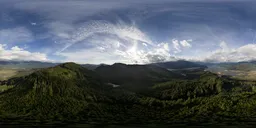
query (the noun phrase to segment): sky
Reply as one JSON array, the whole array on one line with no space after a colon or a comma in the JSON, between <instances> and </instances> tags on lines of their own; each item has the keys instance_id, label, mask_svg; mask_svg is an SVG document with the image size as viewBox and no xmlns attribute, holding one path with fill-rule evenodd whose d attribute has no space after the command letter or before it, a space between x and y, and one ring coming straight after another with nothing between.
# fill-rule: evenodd
<instances>
[{"instance_id":1,"label":"sky","mask_svg":"<svg viewBox=\"0 0 256 128\"><path fill-rule=\"evenodd\" d=\"M140 64L180 60L211 62L234 62L256 60L256 1L250 0L0 0L0 60L13 60L61 62L70 62L98 64L103 63L109 64L118 63Z\"/></svg>"}]
</instances>

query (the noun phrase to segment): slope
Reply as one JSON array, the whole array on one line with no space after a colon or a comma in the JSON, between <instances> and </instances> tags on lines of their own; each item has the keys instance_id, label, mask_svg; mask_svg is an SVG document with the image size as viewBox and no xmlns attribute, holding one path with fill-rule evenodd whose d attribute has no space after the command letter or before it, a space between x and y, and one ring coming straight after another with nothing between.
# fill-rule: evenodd
<instances>
[{"instance_id":1,"label":"slope","mask_svg":"<svg viewBox=\"0 0 256 128\"><path fill-rule=\"evenodd\" d=\"M248 121L253 120L256 114L255 110L256 103L255 82L248 83L248 86L243 86L245 83L241 81L236 81L208 72L200 72L200 77L190 80L182 79L180 80L174 79L176 74L162 68L148 66L116 64L106 68L101 69L105 75L110 75L112 79L114 75L118 78L122 78L126 82L130 82L144 80L145 77L150 79L143 82L150 82L153 77L153 82L159 80L163 77L167 77L170 81L148 87L153 91L147 95L128 90L124 88L115 88L105 85L100 78L94 71L88 70L79 65L72 63L66 63L51 68L43 69L25 77L13 79L11 83L16 86L0 94L0 121L15 121L37 120L40 122L44 121L51 122L56 121L69 122L73 121L83 123L106 123L111 124L116 123L157 124L183 122L215 122L232 121L232 122L244 120ZM131 76L140 77L136 79Z\"/></svg>"},{"instance_id":2,"label":"slope","mask_svg":"<svg viewBox=\"0 0 256 128\"><path fill-rule=\"evenodd\" d=\"M92 71L88 70L84 68L79 65L72 63L66 63L54 67L45 69L35 72L29 76L23 77L15 81L13 84L15 87L7 91L0 95L0 106L1 110L0 112L1 118L6 118L6 115L9 119L10 114L14 118L30 119L47 120L82 120L77 116L79 112L83 111L89 107L91 103L93 104L105 98L103 94L105 89L107 89L107 86L103 86L98 76ZM85 118L90 115L85 116L81 116Z\"/></svg>"},{"instance_id":3,"label":"slope","mask_svg":"<svg viewBox=\"0 0 256 128\"><path fill-rule=\"evenodd\" d=\"M208 67L200 64L199 64L187 61L181 60L177 61L175 61L163 62L150 64L153 65L158 66L163 68L170 69L182 69L197 68L206 68Z\"/></svg>"},{"instance_id":4,"label":"slope","mask_svg":"<svg viewBox=\"0 0 256 128\"><path fill-rule=\"evenodd\" d=\"M183 78L185 77L180 74L169 71L168 70L157 66L151 65L129 65L118 63L111 65L103 65L95 69L95 72L99 74L105 82L116 84L126 88L133 89L133 91L141 89L144 89L153 85L156 83L167 81L173 79Z\"/></svg>"}]
</instances>

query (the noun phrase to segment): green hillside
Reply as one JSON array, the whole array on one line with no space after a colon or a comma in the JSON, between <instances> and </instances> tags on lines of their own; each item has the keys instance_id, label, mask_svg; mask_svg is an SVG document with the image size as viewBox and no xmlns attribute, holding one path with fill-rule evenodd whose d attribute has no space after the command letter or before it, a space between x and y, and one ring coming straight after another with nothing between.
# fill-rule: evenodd
<instances>
[{"instance_id":1,"label":"green hillside","mask_svg":"<svg viewBox=\"0 0 256 128\"><path fill-rule=\"evenodd\" d=\"M103 98L101 94L105 87L103 85L95 73L80 66L73 63L67 63L55 67L42 70L36 72L32 74L21 79L15 81L14 85L15 87L3 93L0 97L1 102L0 106L2 114L1 115L3 119L5 115L6 116L11 115L17 118L21 116L25 119L55 120L61 120L76 119L76 115L80 112L84 110L90 103L99 100Z\"/></svg>"},{"instance_id":2,"label":"green hillside","mask_svg":"<svg viewBox=\"0 0 256 128\"><path fill-rule=\"evenodd\" d=\"M228 70L236 70L245 71L249 71L256 70L256 64L252 62L241 62L239 63L223 63L218 65L221 67L223 67L227 69Z\"/></svg>"},{"instance_id":3,"label":"green hillside","mask_svg":"<svg viewBox=\"0 0 256 128\"><path fill-rule=\"evenodd\" d=\"M225 63L215 64L210 66L209 65L207 70L211 71L212 72L221 74L226 75L232 76L234 78L244 80L256 80L256 63L253 61L250 62L246 62L230 63Z\"/></svg>"},{"instance_id":4,"label":"green hillside","mask_svg":"<svg viewBox=\"0 0 256 128\"><path fill-rule=\"evenodd\" d=\"M163 82L173 79L185 78L185 77L178 73L172 72L167 70L167 69L156 66L150 65L129 65L118 63L111 65L103 65L95 69L95 72L100 75L103 80L109 83L113 83L121 86L127 88L132 89L133 91L141 89L145 90L144 89L152 86L156 83Z\"/></svg>"},{"instance_id":5,"label":"green hillside","mask_svg":"<svg viewBox=\"0 0 256 128\"><path fill-rule=\"evenodd\" d=\"M180 77L180 75L153 67L133 65L123 65L117 64L107 68L100 69L110 75L116 75L116 77L101 77L102 74L97 74L99 71L94 72L74 63L66 63L54 67L40 70L35 72L28 76L12 79L7 82L14 87L5 91L0 94L0 120L7 122L13 122L17 121L22 122L30 121L33 122L68 122L93 123L122 124L126 123L139 124L164 124L166 123L171 124L179 122L188 123L193 123L206 122L211 123L218 122L247 121L254 121L256 105L256 95L255 91L256 83L236 80L231 79L227 77L221 77L209 72L197 72L198 77L190 79ZM122 82L121 77L126 82L129 80L137 80L133 77L140 77L140 83L151 81L155 77L158 79L164 76L168 78L163 81L158 81L152 86L142 86L145 92L135 91L121 87L113 87L106 83L107 78L111 78L109 81L113 80ZM146 76L141 73L150 73L150 76ZM129 79L127 81L123 78Z\"/></svg>"},{"instance_id":6,"label":"green hillside","mask_svg":"<svg viewBox=\"0 0 256 128\"><path fill-rule=\"evenodd\" d=\"M151 65L153 65L168 69L182 69L197 68L207 68L207 66L206 66L192 62L187 61L183 60L180 60L176 61L162 62L150 64Z\"/></svg>"}]
</instances>

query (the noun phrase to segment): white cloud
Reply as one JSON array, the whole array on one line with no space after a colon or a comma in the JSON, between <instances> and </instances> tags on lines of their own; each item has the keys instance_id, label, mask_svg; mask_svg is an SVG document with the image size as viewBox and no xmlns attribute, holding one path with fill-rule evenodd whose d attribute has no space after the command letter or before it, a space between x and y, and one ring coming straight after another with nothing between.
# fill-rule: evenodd
<instances>
[{"instance_id":1,"label":"white cloud","mask_svg":"<svg viewBox=\"0 0 256 128\"><path fill-rule=\"evenodd\" d=\"M18 28L2 29L0 31L0 43L7 43L5 44L14 43L19 43L30 42L34 40L33 35L29 30L24 27L16 27Z\"/></svg>"},{"instance_id":2,"label":"white cloud","mask_svg":"<svg viewBox=\"0 0 256 128\"><path fill-rule=\"evenodd\" d=\"M191 42L191 40L184 40L180 41L180 43L183 47L188 48L192 47L192 45L188 42Z\"/></svg>"},{"instance_id":3,"label":"white cloud","mask_svg":"<svg viewBox=\"0 0 256 128\"><path fill-rule=\"evenodd\" d=\"M226 42L222 41L219 46L220 46L220 48L224 51L228 51L229 49Z\"/></svg>"},{"instance_id":4,"label":"white cloud","mask_svg":"<svg viewBox=\"0 0 256 128\"><path fill-rule=\"evenodd\" d=\"M55 30L54 35L62 41L64 46L61 50L56 52L56 55L66 57L66 59L70 61L74 60L77 62L85 62L86 59L88 63L95 63L96 59L98 62L96 63L107 62L111 62L114 60L119 62L130 63L148 63L152 61L162 61L169 60L171 55L170 54L169 43L155 43L148 38L149 37L134 25L129 25L121 23L117 24L113 24L105 21L92 21L84 24L84 25L77 27L73 26L59 27L55 27L57 26L64 25L62 24L50 26ZM98 57L94 55L93 58L88 58L89 54L95 54L100 56ZM86 57L79 57L82 53L86 53ZM113 59L114 58L118 58L118 60ZM105 59L112 59L111 61ZM102 61L97 58L103 59ZM100 57L106 55L106 57ZM61 43L57 44L60 45ZM97 54L95 53L100 52Z\"/></svg>"},{"instance_id":5,"label":"white cloud","mask_svg":"<svg viewBox=\"0 0 256 128\"><path fill-rule=\"evenodd\" d=\"M30 23L32 26L36 26L38 24L36 22L32 22Z\"/></svg>"},{"instance_id":6,"label":"white cloud","mask_svg":"<svg viewBox=\"0 0 256 128\"><path fill-rule=\"evenodd\" d=\"M142 43L143 45L147 47L147 44L146 43Z\"/></svg>"},{"instance_id":7,"label":"white cloud","mask_svg":"<svg viewBox=\"0 0 256 128\"><path fill-rule=\"evenodd\" d=\"M8 50L7 45L3 44L0 44L0 60L26 60L30 61L28 60L43 61L48 61L46 54L41 53L37 52L30 52L23 49L17 46L15 46L9 49Z\"/></svg>"},{"instance_id":8,"label":"white cloud","mask_svg":"<svg viewBox=\"0 0 256 128\"><path fill-rule=\"evenodd\" d=\"M173 58L174 59L176 60L181 59L190 61L194 61L211 62L215 63L224 62L234 62L249 61L256 60L256 44L248 44L241 46L237 48L230 48L226 42L222 41L219 45L219 48L211 52L205 52L202 54L197 54L196 56L184 55Z\"/></svg>"},{"instance_id":9,"label":"white cloud","mask_svg":"<svg viewBox=\"0 0 256 128\"><path fill-rule=\"evenodd\" d=\"M19 46L15 46L10 49L13 51L22 51L24 49L17 47Z\"/></svg>"},{"instance_id":10,"label":"white cloud","mask_svg":"<svg viewBox=\"0 0 256 128\"><path fill-rule=\"evenodd\" d=\"M251 56L249 55L251 55L255 57L256 59L256 44L249 44L245 45L237 49L237 51L244 54L245 55Z\"/></svg>"},{"instance_id":11,"label":"white cloud","mask_svg":"<svg viewBox=\"0 0 256 128\"><path fill-rule=\"evenodd\" d=\"M149 37L134 25L128 26L130 25L120 24L115 25L104 21L96 21L87 23L82 27L71 29L73 27L69 27L67 32L74 31L69 37L62 37L64 44L64 48L57 52L56 55L62 56L66 58L66 60L70 61L90 63L100 63L102 62L109 63L117 61L117 62L130 63L146 63L162 61L166 61L172 59L170 52L169 43L155 43L148 38ZM87 56L80 56L84 54ZM62 38L59 35L58 38ZM102 60L98 59L101 58Z\"/></svg>"},{"instance_id":12,"label":"white cloud","mask_svg":"<svg viewBox=\"0 0 256 128\"><path fill-rule=\"evenodd\" d=\"M168 43L161 43L153 47L151 45L150 49L144 49L140 48L137 46L136 45L129 49L130 50L124 51L118 51L118 54L122 56L124 58L126 58L126 60L130 60L129 64L130 63L146 63L159 62L171 60L173 59L170 53L170 52L169 48Z\"/></svg>"},{"instance_id":13,"label":"white cloud","mask_svg":"<svg viewBox=\"0 0 256 128\"><path fill-rule=\"evenodd\" d=\"M165 4L167 2L178 1L180 0L161 0L161 2L153 0L140 1L136 0L127 1L123 0L97 1L80 0L68 1L53 0L37 1L29 0L21 2L18 0L2 0L0 5L5 6L6 10L12 12L13 8L22 12L19 17L32 12L40 21L40 23L32 22L30 27L36 28L42 26L41 23L44 25L43 28L48 27L49 31L45 35L37 34L35 36L45 36L55 42L47 47L53 51L59 53L68 60L75 60L79 62L91 59L89 58L80 56L90 56L94 63L98 58L102 58L99 62L103 62L104 59L118 58L123 61L144 63L170 59L172 55L169 53L180 53L187 50L192 47L192 40L174 40L169 43L165 43L158 45L159 42L155 42L150 39L145 32L135 25L129 25L121 23L116 23L116 19L130 19L134 22L138 21L143 24L144 17L146 22L148 17L156 18L161 12L173 12L174 16L182 18L195 18L204 17L208 19L209 13L194 13L191 15L192 10L198 9L203 10L208 7L201 7L196 8L192 5L184 5L183 3ZM177 19L177 22L173 20L172 24L183 24L178 27L173 27L173 31L175 31L172 36L179 38L188 37L198 40L204 38L203 44L215 42L210 36L219 37L214 34L210 34L204 30L200 30L204 27L194 25L188 25L184 24ZM0 30L0 43L7 43L5 44L24 42L29 42L33 40L33 35L30 31L23 27L18 28ZM217 50L210 55L217 56L217 54L228 54L232 51L223 43L221 49ZM92 18L101 19L108 19L113 22L99 21L95 21L85 22ZM19 47L15 47L7 50L11 51L25 51ZM252 54L248 48L241 48L244 54ZM87 54L95 54L99 51L98 55L107 56L103 59L101 56L92 56ZM198 44L193 44L193 48L204 49L197 47ZM219 13L216 9L212 7L214 13ZM129 14L119 17L124 12ZM48 41L44 46L51 44ZM4 16L6 20L10 16ZM220 9L224 14L225 10ZM189 0L181 0L185 2ZM122 8L122 11L117 10ZM82 55L83 52L87 55ZM225 60L225 55L222 59ZM117 11L122 13L117 13Z\"/></svg>"},{"instance_id":14,"label":"white cloud","mask_svg":"<svg viewBox=\"0 0 256 128\"><path fill-rule=\"evenodd\" d=\"M174 47L174 53L178 53L183 52L181 51L185 48L190 48L193 46L188 42L192 42L192 39L186 40L182 40L180 41L176 39L172 39L173 49Z\"/></svg>"},{"instance_id":15,"label":"white cloud","mask_svg":"<svg viewBox=\"0 0 256 128\"><path fill-rule=\"evenodd\" d=\"M178 53L182 51L181 50L180 45L178 40L174 39L172 41L174 49L175 49L174 53Z\"/></svg>"},{"instance_id":16,"label":"white cloud","mask_svg":"<svg viewBox=\"0 0 256 128\"><path fill-rule=\"evenodd\" d=\"M233 48L233 49L228 47L227 43L223 42L221 42L220 45L220 49L218 49L210 53L205 57L201 58L202 61L219 62L234 62L245 61L256 60L256 44L247 44L237 48Z\"/></svg>"},{"instance_id":17,"label":"white cloud","mask_svg":"<svg viewBox=\"0 0 256 128\"><path fill-rule=\"evenodd\" d=\"M118 24L112 24L106 21L91 21L85 23L81 26L74 26L61 24L57 25L56 24L52 26L54 32L65 45L59 52L61 52L76 44L81 42L89 38L98 34L107 34L110 36L117 36L113 38L120 38L120 39L128 41L132 43L136 41L147 44L152 44L152 41L148 38L146 34L145 34L141 31L135 26L131 26L120 23ZM60 26L65 26L63 27Z\"/></svg>"},{"instance_id":18,"label":"white cloud","mask_svg":"<svg viewBox=\"0 0 256 128\"><path fill-rule=\"evenodd\" d=\"M71 38L71 34L72 35L74 31L76 31L74 26L72 25L59 22L52 22L47 24L44 26L50 30L50 34L52 34L57 40L61 39L64 40L62 39L67 39Z\"/></svg>"},{"instance_id":19,"label":"white cloud","mask_svg":"<svg viewBox=\"0 0 256 128\"><path fill-rule=\"evenodd\" d=\"M93 49L89 49L70 52L65 52L57 53L57 55L65 57L66 58L62 61L70 61L80 63L84 63L97 64L101 63L112 64L118 62L124 62L123 58L119 58L116 56L112 56L114 55L109 53L103 52L101 52L101 50L97 48L91 48Z\"/></svg>"},{"instance_id":20,"label":"white cloud","mask_svg":"<svg viewBox=\"0 0 256 128\"><path fill-rule=\"evenodd\" d=\"M161 44L154 47L149 49L151 50L141 49L137 46L139 45L134 45L134 46L128 49L124 50L116 48L99 47L88 49L83 49L78 51L64 52L58 53L56 54L66 58L65 61L72 61L80 63L87 63L98 64L102 62L109 64L112 64L117 62L126 63L136 63L140 64L165 61L171 60L175 59L170 55L167 43L161 43Z\"/></svg>"}]
</instances>

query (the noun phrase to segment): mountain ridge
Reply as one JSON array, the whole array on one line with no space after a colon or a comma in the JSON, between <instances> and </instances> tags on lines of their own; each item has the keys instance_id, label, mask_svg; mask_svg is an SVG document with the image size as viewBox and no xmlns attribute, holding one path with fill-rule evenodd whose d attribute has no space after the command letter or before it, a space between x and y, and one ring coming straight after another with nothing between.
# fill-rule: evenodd
<instances>
[{"instance_id":1,"label":"mountain ridge","mask_svg":"<svg viewBox=\"0 0 256 128\"><path fill-rule=\"evenodd\" d=\"M56 121L67 122L99 123L116 124L124 124L131 123L140 124L157 123L193 122L216 121L223 121L237 119L245 119L245 117L253 117L256 113L254 110L255 106L255 89L252 83L248 83L241 81L237 81L208 72L200 70L192 71L182 70L199 76L190 80L179 75L177 79L173 75L178 75L166 69L157 66L147 65L127 65L123 64L103 65L94 71L89 70L78 64L72 63L65 63L55 66L39 70L27 76L22 77L13 81L13 88L7 90L0 94L0 120L22 121L27 120L43 122L43 121L50 122ZM117 87L110 86L100 74L103 70L105 75L118 80L123 79L119 82L130 83L130 84ZM170 75L170 79L159 81L152 83L152 75L159 79ZM141 83L137 85L135 79L130 79L126 80L122 78L134 78L134 74ZM153 85L142 85L148 82ZM122 77L118 72L126 74ZM250 112L252 116L248 116L246 112ZM139 91L134 88L140 88ZM145 75L149 72L149 76ZM133 88L125 88L129 86Z\"/></svg>"}]
</instances>

